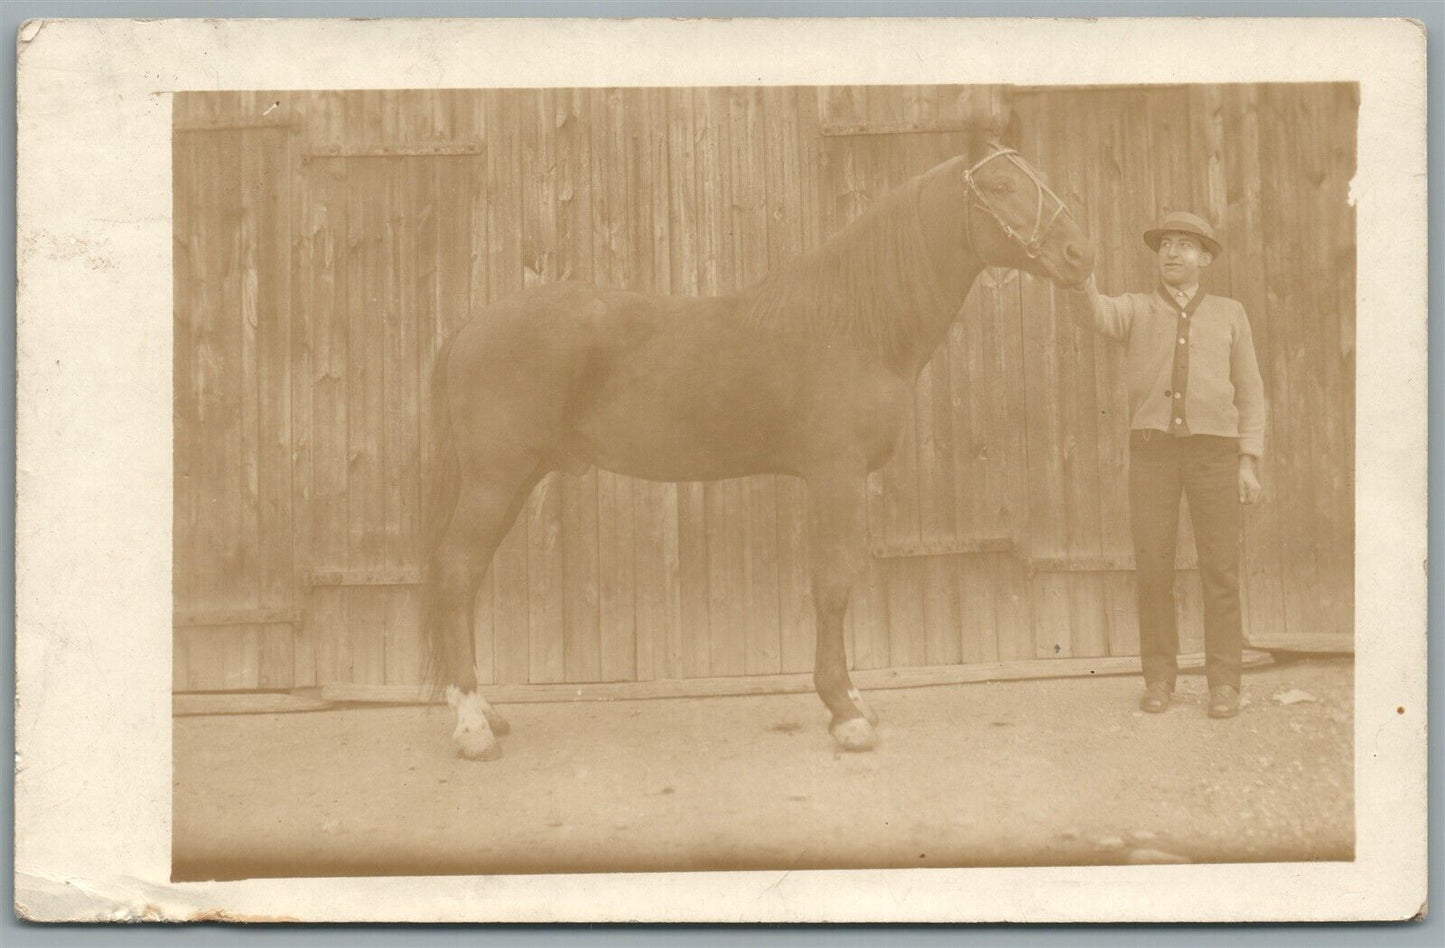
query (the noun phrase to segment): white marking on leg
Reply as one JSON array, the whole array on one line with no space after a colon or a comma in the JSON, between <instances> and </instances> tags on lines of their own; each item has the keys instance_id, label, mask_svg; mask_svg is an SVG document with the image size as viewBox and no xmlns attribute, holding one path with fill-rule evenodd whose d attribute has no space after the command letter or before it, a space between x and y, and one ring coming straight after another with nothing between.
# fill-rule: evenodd
<instances>
[{"instance_id":1,"label":"white marking on leg","mask_svg":"<svg viewBox=\"0 0 1445 948\"><path fill-rule=\"evenodd\" d=\"M447 686L445 698L456 714L456 724L452 737L465 757L485 757L495 755L497 747L495 737L484 713L487 705L475 690L464 692L454 686Z\"/></svg>"},{"instance_id":2,"label":"white marking on leg","mask_svg":"<svg viewBox=\"0 0 1445 948\"><path fill-rule=\"evenodd\" d=\"M483 714L496 737L500 737L510 732L510 724L477 692L476 696ZM474 666L474 678L479 681L484 677L479 669Z\"/></svg>"},{"instance_id":3,"label":"white marking on leg","mask_svg":"<svg viewBox=\"0 0 1445 948\"><path fill-rule=\"evenodd\" d=\"M848 690L848 695L855 707L864 717L870 725L877 725L878 721L878 717L869 704L865 702L860 693L854 686Z\"/></svg>"}]
</instances>

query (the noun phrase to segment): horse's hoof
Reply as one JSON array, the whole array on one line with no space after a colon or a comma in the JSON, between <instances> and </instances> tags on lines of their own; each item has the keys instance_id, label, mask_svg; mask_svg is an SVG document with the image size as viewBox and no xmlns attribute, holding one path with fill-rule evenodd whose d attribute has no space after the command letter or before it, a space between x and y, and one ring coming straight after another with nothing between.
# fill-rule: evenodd
<instances>
[{"instance_id":1,"label":"horse's hoof","mask_svg":"<svg viewBox=\"0 0 1445 948\"><path fill-rule=\"evenodd\" d=\"M489 705L484 708L484 716L494 736L499 737L505 736L510 733L510 724L503 716Z\"/></svg>"},{"instance_id":2,"label":"horse's hoof","mask_svg":"<svg viewBox=\"0 0 1445 948\"><path fill-rule=\"evenodd\" d=\"M458 755L465 759L479 761L492 761L503 757L503 749L491 733L469 731L469 732L454 734Z\"/></svg>"},{"instance_id":3,"label":"horse's hoof","mask_svg":"<svg viewBox=\"0 0 1445 948\"><path fill-rule=\"evenodd\" d=\"M831 724L830 731L840 749L851 752L861 752L873 750L878 744L878 734L871 723L861 717L848 719Z\"/></svg>"},{"instance_id":4,"label":"horse's hoof","mask_svg":"<svg viewBox=\"0 0 1445 948\"><path fill-rule=\"evenodd\" d=\"M454 686L448 686L445 699L456 712L456 726L453 732L453 738L462 757L475 760L493 760L501 756L502 751L496 740L496 736L507 733L509 729L507 724L475 690L464 692Z\"/></svg>"}]
</instances>

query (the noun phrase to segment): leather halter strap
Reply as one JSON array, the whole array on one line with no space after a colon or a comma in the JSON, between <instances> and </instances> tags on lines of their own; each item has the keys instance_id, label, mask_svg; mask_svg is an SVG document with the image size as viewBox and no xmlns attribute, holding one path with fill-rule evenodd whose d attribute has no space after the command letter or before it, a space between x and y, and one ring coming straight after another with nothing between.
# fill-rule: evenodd
<instances>
[{"instance_id":1,"label":"leather halter strap","mask_svg":"<svg viewBox=\"0 0 1445 948\"><path fill-rule=\"evenodd\" d=\"M977 204L997 222L1008 238L1021 245L1028 257L1035 259L1041 255L1043 243L1061 215L1073 216L1064 201L1046 185L1038 175L1016 151L1009 148L997 147L994 151L962 172L963 179L970 190L969 209ZM1005 157L1028 177L1035 184L1037 195L1036 213L1032 234L1027 238L1021 237L997 210L979 186L974 175L981 167L1001 157ZM1046 223L1043 218L1046 195L1054 201L1055 206ZM972 217L970 213L967 226L971 244Z\"/></svg>"}]
</instances>

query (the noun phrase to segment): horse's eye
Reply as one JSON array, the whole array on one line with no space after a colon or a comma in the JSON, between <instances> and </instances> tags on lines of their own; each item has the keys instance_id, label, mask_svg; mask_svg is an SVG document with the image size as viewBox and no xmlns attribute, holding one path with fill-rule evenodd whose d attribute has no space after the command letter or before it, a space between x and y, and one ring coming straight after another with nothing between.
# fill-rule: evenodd
<instances>
[{"instance_id":1,"label":"horse's eye","mask_svg":"<svg viewBox=\"0 0 1445 948\"><path fill-rule=\"evenodd\" d=\"M990 190L996 193L1006 193L1011 190L1010 184L1006 181L1000 181L993 184L990 188Z\"/></svg>"}]
</instances>

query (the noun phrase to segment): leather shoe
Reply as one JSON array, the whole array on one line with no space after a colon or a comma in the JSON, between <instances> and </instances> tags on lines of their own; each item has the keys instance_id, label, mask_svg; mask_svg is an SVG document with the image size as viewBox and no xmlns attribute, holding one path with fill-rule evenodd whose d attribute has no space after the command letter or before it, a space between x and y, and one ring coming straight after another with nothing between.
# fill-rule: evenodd
<instances>
[{"instance_id":1,"label":"leather shoe","mask_svg":"<svg viewBox=\"0 0 1445 948\"><path fill-rule=\"evenodd\" d=\"M1210 697L1208 714L1212 718L1231 718L1239 713L1239 693L1236 688L1226 685L1221 685L1210 689Z\"/></svg>"},{"instance_id":2,"label":"leather shoe","mask_svg":"<svg viewBox=\"0 0 1445 948\"><path fill-rule=\"evenodd\" d=\"M1143 711L1151 713L1160 713L1166 710L1170 702L1172 690L1168 684L1161 682L1147 684L1145 692L1140 700L1139 706Z\"/></svg>"}]
</instances>

